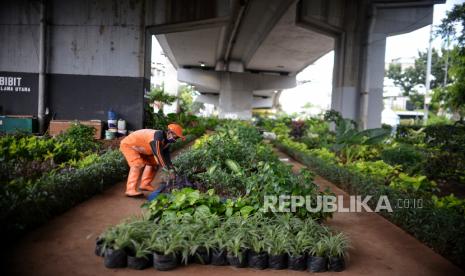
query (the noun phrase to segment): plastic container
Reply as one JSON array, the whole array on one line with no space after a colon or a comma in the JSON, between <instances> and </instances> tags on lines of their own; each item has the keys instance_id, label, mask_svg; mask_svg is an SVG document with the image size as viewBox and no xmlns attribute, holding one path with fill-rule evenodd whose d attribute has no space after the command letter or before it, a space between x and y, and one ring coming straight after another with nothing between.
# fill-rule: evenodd
<instances>
[{"instance_id":1,"label":"plastic container","mask_svg":"<svg viewBox=\"0 0 465 276\"><path fill-rule=\"evenodd\" d=\"M111 129L117 129L117 120L109 120L107 121L108 125L108 128Z\"/></svg>"},{"instance_id":2,"label":"plastic container","mask_svg":"<svg viewBox=\"0 0 465 276\"><path fill-rule=\"evenodd\" d=\"M115 136L116 132L110 130L106 130L105 133L105 138L106 140L110 140L114 139L116 135Z\"/></svg>"},{"instance_id":3,"label":"plastic container","mask_svg":"<svg viewBox=\"0 0 465 276\"><path fill-rule=\"evenodd\" d=\"M115 111L114 113L114 111L110 109L108 112L108 120L117 120L117 115Z\"/></svg>"},{"instance_id":4,"label":"plastic container","mask_svg":"<svg viewBox=\"0 0 465 276\"><path fill-rule=\"evenodd\" d=\"M118 131L122 130L126 130L126 121L122 119L119 119L117 122L117 127Z\"/></svg>"}]
</instances>

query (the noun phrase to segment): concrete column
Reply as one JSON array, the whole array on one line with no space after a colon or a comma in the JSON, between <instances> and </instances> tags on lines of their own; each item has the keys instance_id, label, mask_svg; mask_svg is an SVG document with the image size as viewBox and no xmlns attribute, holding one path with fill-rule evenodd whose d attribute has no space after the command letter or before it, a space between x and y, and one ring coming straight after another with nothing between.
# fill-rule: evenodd
<instances>
[{"instance_id":1,"label":"concrete column","mask_svg":"<svg viewBox=\"0 0 465 276\"><path fill-rule=\"evenodd\" d=\"M369 8L370 20L358 22L355 26L348 25L336 40L332 103L331 108L340 112L344 117L352 119L359 123L361 129L381 127L381 114L384 107L383 102L383 90L386 38L391 35L395 35L412 31L429 24L432 20L433 8L427 5L415 7L393 4L375 4ZM361 16L351 16L357 12L351 10L353 14L348 18L364 18Z\"/></svg>"},{"instance_id":2,"label":"concrete column","mask_svg":"<svg viewBox=\"0 0 465 276\"><path fill-rule=\"evenodd\" d=\"M369 43L367 47L367 53L365 69L365 79L364 88L360 96L360 117L361 127L364 129L373 128L377 128L381 126L381 113L384 108L383 97L383 91L385 67L385 61L386 35L381 33L372 33L370 37Z\"/></svg>"},{"instance_id":3,"label":"concrete column","mask_svg":"<svg viewBox=\"0 0 465 276\"><path fill-rule=\"evenodd\" d=\"M178 80L195 86L198 91L207 93L196 100L200 102L211 103L217 103L220 112L219 114L220 118L250 119L252 115L252 108L257 107L266 107L266 105L272 106L272 99L268 100L262 98L254 99L253 92L260 90L278 90L295 87L296 83L295 76L290 77L286 76L266 74L258 74L246 72L242 73L218 71L210 71L198 69L178 69ZM220 96L207 95L216 92Z\"/></svg>"},{"instance_id":4,"label":"concrete column","mask_svg":"<svg viewBox=\"0 0 465 276\"><path fill-rule=\"evenodd\" d=\"M219 100L219 118L244 119L250 119L252 115L252 111L253 91L250 85L247 81L244 81L244 79L240 73L223 72L221 75L221 90Z\"/></svg>"}]
</instances>

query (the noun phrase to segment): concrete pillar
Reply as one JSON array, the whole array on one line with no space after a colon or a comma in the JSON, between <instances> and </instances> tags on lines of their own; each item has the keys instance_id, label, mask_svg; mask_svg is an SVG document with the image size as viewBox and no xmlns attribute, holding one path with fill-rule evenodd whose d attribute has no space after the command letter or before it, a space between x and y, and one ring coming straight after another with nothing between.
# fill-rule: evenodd
<instances>
[{"instance_id":1,"label":"concrete pillar","mask_svg":"<svg viewBox=\"0 0 465 276\"><path fill-rule=\"evenodd\" d=\"M364 88L360 96L360 125L363 129L376 128L381 127L381 114L384 108L383 97L383 92L385 68L385 61L386 35L381 33L371 33L369 43L367 49L367 53L365 69L365 79Z\"/></svg>"},{"instance_id":2,"label":"concrete pillar","mask_svg":"<svg viewBox=\"0 0 465 276\"><path fill-rule=\"evenodd\" d=\"M391 35L395 35L412 31L431 23L433 11L430 5L414 7L394 4L376 4L371 7L369 20L357 22L353 20L348 23L344 32L337 37L335 48L335 57L332 101L331 108L340 112L345 117L355 120L362 129L381 127L381 114L384 108L383 99L383 88L386 42L386 38ZM349 18L363 18L355 15L358 11L349 11ZM350 23L357 23L351 27Z\"/></svg>"},{"instance_id":3,"label":"concrete pillar","mask_svg":"<svg viewBox=\"0 0 465 276\"><path fill-rule=\"evenodd\" d=\"M221 77L221 88L219 100L219 118L244 119L250 119L252 115L252 111L253 91L250 84L244 80L243 76L239 73L222 72Z\"/></svg>"},{"instance_id":4,"label":"concrete pillar","mask_svg":"<svg viewBox=\"0 0 465 276\"><path fill-rule=\"evenodd\" d=\"M259 90L278 90L295 87L296 83L295 76L290 77L286 76L266 74L259 74L246 72L242 73L218 71L210 71L198 69L178 69L178 80L195 86L200 92L209 93L215 93L219 94L218 104L220 118L250 119L252 115L252 109L256 106L262 107L266 104L264 99L254 99L253 92ZM214 102L213 95L199 97L198 101L210 103ZM269 108L272 104L272 100L268 100Z\"/></svg>"}]
</instances>

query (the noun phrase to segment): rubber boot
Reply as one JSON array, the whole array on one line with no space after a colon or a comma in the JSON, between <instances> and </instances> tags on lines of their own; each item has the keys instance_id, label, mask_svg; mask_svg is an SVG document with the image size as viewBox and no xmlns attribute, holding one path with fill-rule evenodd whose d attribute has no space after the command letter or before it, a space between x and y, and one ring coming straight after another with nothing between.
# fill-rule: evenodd
<instances>
[{"instance_id":1,"label":"rubber boot","mask_svg":"<svg viewBox=\"0 0 465 276\"><path fill-rule=\"evenodd\" d=\"M140 175L142 168L140 167L130 167L127 183L126 190L126 195L130 197L137 197L143 195L143 193L138 191L137 192L137 187L138 179Z\"/></svg>"},{"instance_id":2,"label":"rubber boot","mask_svg":"<svg viewBox=\"0 0 465 276\"><path fill-rule=\"evenodd\" d=\"M141 182L140 189L143 190L153 192L155 189L151 184L155 175L155 170L153 166L147 165L146 165L143 172Z\"/></svg>"}]
</instances>

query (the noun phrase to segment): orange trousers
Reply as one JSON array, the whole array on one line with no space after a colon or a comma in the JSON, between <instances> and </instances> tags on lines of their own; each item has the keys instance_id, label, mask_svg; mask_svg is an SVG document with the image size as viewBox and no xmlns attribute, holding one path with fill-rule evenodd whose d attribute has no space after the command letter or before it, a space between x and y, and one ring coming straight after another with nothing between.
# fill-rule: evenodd
<instances>
[{"instance_id":1,"label":"orange trousers","mask_svg":"<svg viewBox=\"0 0 465 276\"><path fill-rule=\"evenodd\" d=\"M140 188L142 190L151 191L155 191L151 183L154 179L156 170L158 165L152 153L148 156L142 147L135 146L124 142L124 139L121 143L120 148L128 163L130 168L127 181L126 190L126 196L139 196L143 194L137 190L137 186L139 178L142 173Z\"/></svg>"}]
</instances>

